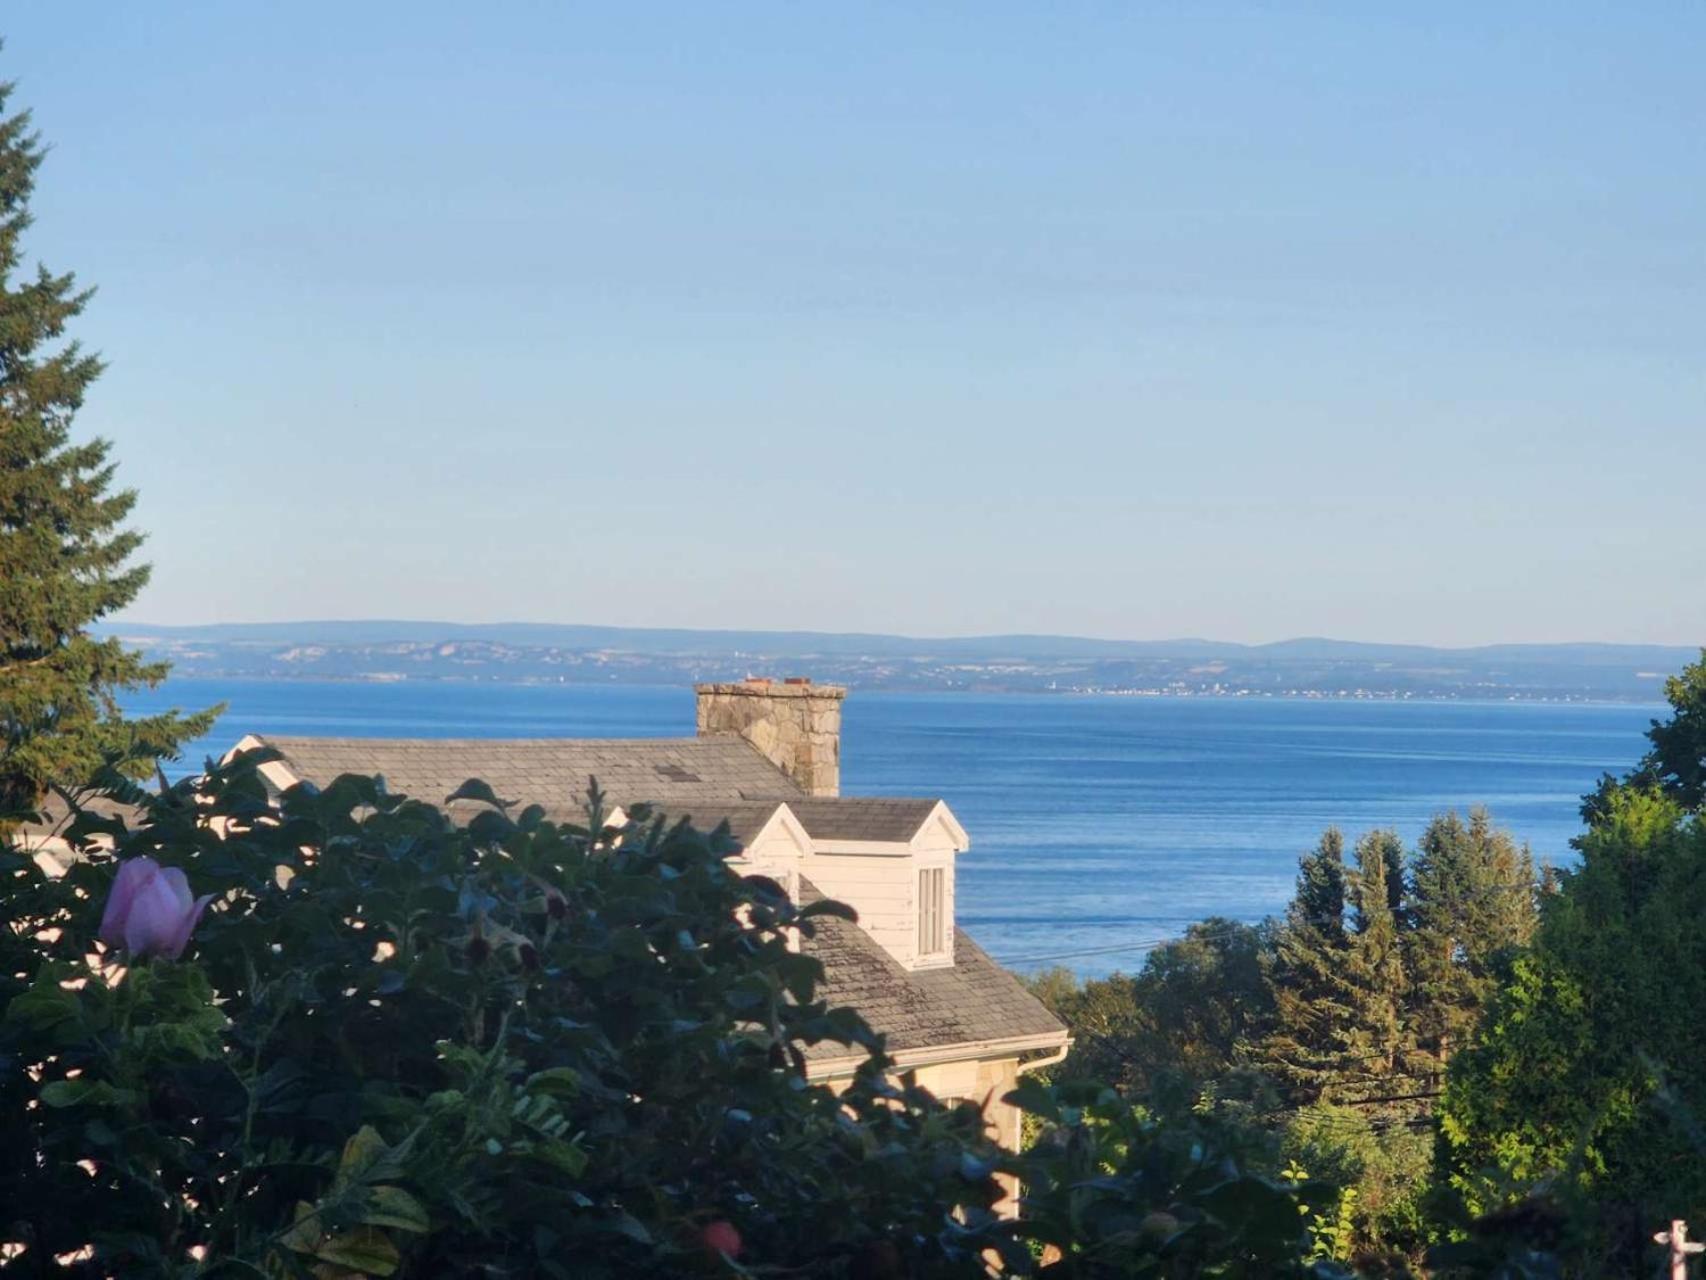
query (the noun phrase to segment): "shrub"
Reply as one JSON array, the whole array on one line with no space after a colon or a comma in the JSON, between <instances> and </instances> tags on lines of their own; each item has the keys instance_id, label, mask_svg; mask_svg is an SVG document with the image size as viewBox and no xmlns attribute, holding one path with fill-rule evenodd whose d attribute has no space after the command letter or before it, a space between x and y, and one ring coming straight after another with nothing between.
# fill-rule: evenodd
<instances>
[{"instance_id":1,"label":"shrub","mask_svg":"<svg viewBox=\"0 0 1706 1280\"><path fill-rule=\"evenodd\" d=\"M1012 1096L1037 1116L1045 1139L1021 1157L993 1149L975 1105L949 1109L889 1071L881 1040L857 1013L818 1001L819 963L791 943L836 903L796 907L774 882L730 870L734 842L637 808L621 830L605 827L595 785L584 826L511 805L472 780L450 798L481 806L467 826L362 776L270 797L257 770L272 756L256 752L156 796L126 793L145 813L135 828L83 812L70 830L85 855L56 878L19 853L0 853L0 1007L0 1271L102 1276L646 1276L665 1275L912 1276L1291 1276L1341 1274L1308 1266L1306 1188L1250 1175L1209 1116L1160 1125L1100 1087L1027 1085ZM865 1047L869 1058L841 1093L807 1082L804 1051L822 1040ZM1032 1189L1023 1221L996 1219L997 1173L1018 1174Z\"/></svg>"},{"instance_id":2,"label":"shrub","mask_svg":"<svg viewBox=\"0 0 1706 1280\"><path fill-rule=\"evenodd\" d=\"M381 780L351 776L269 800L255 754L153 799L135 830L82 815L72 830L88 855L55 879L18 854L3 854L8 929L0 932L0 1238L37 1268L56 1255L87 1275L578 1276L711 1273L749 1262L817 1274L851 1273L873 1260L911 1274L975 1274L998 1192L978 1119L886 1078L880 1041L857 1015L814 999L820 965L788 943L835 903L795 908L773 883L729 870L733 841L640 811L622 831L603 830L595 789L588 826L559 825L534 806L516 814L477 782L457 794L488 803L465 828L431 805L387 793ZM95 936L117 867L144 856L183 873L196 894L215 894L182 960L146 959L128 967ZM802 1048L826 1039L867 1046L871 1059L841 1095L805 1082Z\"/></svg>"}]
</instances>

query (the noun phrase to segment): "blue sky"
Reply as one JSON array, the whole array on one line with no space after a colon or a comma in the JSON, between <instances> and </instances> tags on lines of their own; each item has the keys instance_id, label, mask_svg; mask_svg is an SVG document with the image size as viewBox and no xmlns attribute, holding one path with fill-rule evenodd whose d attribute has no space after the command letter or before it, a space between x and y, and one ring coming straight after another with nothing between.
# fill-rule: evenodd
<instances>
[{"instance_id":1,"label":"blue sky","mask_svg":"<svg viewBox=\"0 0 1706 1280\"><path fill-rule=\"evenodd\" d=\"M130 617L163 622L378 616L955 633L1027 631L1259 641L1303 634L1455 644L1526 640L1706 641L1706 7L1675 5L629 5L22 0L7 6L1 66L53 148L39 185L32 253L100 288L78 332L112 362L78 424L114 439L156 576Z\"/></svg>"}]
</instances>

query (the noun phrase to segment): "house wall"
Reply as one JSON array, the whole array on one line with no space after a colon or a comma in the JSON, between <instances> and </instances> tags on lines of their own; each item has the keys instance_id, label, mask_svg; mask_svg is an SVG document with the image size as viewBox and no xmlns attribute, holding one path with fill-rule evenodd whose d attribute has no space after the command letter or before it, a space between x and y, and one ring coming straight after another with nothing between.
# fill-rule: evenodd
<instances>
[{"instance_id":1,"label":"house wall","mask_svg":"<svg viewBox=\"0 0 1706 1280\"><path fill-rule=\"evenodd\" d=\"M858 912L860 926L898 962L909 969L951 966L954 941L955 871L953 849L949 847L937 850L891 855L814 852L805 862L801 871L828 897L847 903ZM942 868L945 872L945 949L937 955L923 958L918 953L919 915L919 871L926 868Z\"/></svg>"},{"instance_id":2,"label":"house wall","mask_svg":"<svg viewBox=\"0 0 1706 1280\"><path fill-rule=\"evenodd\" d=\"M817 841L800 869L827 896L845 902L858 912L860 926L900 964L910 970L952 966L953 961L956 907L956 856L965 846L964 836L937 812L908 842ZM920 871L939 868L944 872L943 949L932 955L919 954L920 911Z\"/></svg>"},{"instance_id":3,"label":"house wall","mask_svg":"<svg viewBox=\"0 0 1706 1280\"><path fill-rule=\"evenodd\" d=\"M985 1117L988 1135L998 1145L1009 1151L1018 1151L1023 1139L1023 1113L1016 1107L1001 1100L1017 1086L1019 1075L1017 1058L997 1058L986 1060L971 1060L918 1067L909 1071L919 1085L942 1100L970 1100L979 1103ZM1005 1192L995 1209L1004 1216L1017 1216L1019 1187L1016 1180L1003 1173L997 1176ZM822 1081L838 1094L849 1082L844 1078Z\"/></svg>"},{"instance_id":4,"label":"house wall","mask_svg":"<svg viewBox=\"0 0 1706 1280\"><path fill-rule=\"evenodd\" d=\"M744 874L760 874L778 880L793 898L798 898L800 873L805 852L786 827L779 823L772 823L768 828L746 846L738 857L730 860L730 865Z\"/></svg>"},{"instance_id":5,"label":"house wall","mask_svg":"<svg viewBox=\"0 0 1706 1280\"><path fill-rule=\"evenodd\" d=\"M858 914L858 925L901 964L911 966L915 950L916 902L908 870L912 860L907 856L835 854L829 855L815 853L807 858L801 870L825 896L849 904Z\"/></svg>"}]
</instances>

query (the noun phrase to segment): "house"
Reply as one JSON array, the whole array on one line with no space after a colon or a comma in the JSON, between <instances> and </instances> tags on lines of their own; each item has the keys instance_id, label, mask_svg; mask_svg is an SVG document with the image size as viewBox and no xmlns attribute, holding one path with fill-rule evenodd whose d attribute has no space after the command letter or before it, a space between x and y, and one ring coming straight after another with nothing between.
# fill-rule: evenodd
<instances>
[{"instance_id":1,"label":"house","mask_svg":"<svg viewBox=\"0 0 1706 1280\"><path fill-rule=\"evenodd\" d=\"M578 821L587 779L595 776L616 811L644 802L708 828L726 820L744 848L734 867L778 880L798 902L829 896L855 908L858 924L822 916L804 949L825 965L827 1001L857 1008L886 1039L898 1067L941 1098L978 1101L998 1142L1013 1148L1020 1140L1021 1115L1002 1099L1024 1071L1061 1060L1069 1044L1068 1030L1009 973L994 962L955 922L956 861L970 839L947 805L938 799L844 797L839 794L840 719L845 689L799 681L697 685L697 736L678 739L363 739L250 735L237 749L268 746L281 754L261 772L280 791L305 780L323 786L341 773L382 774L391 790L436 801L473 776L485 780L500 797L544 805L551 816ZM823 1043L807 1051L808 1077L833 1086L852 1077L864 1054ZM471 818L479 802L453 802Z\"/></svg>"}]
</instances>

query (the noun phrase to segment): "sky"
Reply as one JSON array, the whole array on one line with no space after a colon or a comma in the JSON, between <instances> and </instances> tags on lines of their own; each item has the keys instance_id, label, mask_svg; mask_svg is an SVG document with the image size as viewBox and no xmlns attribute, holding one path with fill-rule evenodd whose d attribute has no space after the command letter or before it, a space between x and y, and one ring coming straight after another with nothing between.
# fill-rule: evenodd
<instances>
[{"instance_id":1,"label":"sky","mask_svg":"<svg viewBox=\"0 0 1706 1280\"><path fill-rule=\"evenodd\" d=\"M29 253L99 288L75 334L109 361L76 426L111 439L155 576L128 619L179 623L375 617L955 634L1027 632L1258 642L1302 635L1455 645L1513 641L1706 642L1706 5L1536 4L575 4L448 0L264 3L10 0L0 66L52 150L40 174Z\"/></svg>"}]
</instances>

